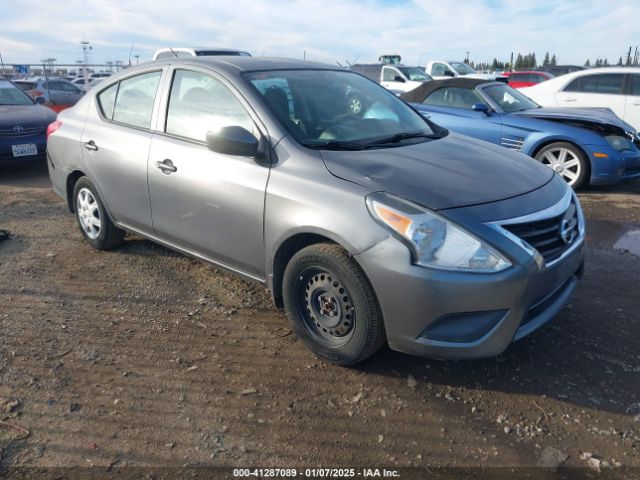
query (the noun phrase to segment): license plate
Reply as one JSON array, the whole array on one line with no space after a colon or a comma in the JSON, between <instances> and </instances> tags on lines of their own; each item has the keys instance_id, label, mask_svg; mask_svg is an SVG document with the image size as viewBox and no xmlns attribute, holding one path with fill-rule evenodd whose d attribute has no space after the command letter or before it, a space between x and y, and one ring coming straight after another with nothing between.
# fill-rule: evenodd
<instances>
[{"instance_id":1,"label":"license plate","mask_svg":"<svg viewBox=\"0 0 640 480\"><path fill-rule=\"evenodd\" d=\"M13 157L19 157L37 155L37 148L35 144L21 144L17 145L12 145Z\"/></svg>"}]
</instances>

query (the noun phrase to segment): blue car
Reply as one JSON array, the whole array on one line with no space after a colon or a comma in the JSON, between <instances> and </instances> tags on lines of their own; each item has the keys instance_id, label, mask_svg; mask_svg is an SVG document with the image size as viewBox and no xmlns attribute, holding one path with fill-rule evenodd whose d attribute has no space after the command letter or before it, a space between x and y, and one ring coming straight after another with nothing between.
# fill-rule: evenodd
<instances>
[{"instance_id":1,"label":"blue car","mask_svg":"<svg viewBox=\"0 0 640 480\"><path fill-rule=\"evenodd\" d=\"M424 116L437 124L450 130L519 151L537 159L551 168L575 188L588 184L596 185L609 184L640 176L640 137L634 128L619 118L609 108L543 108L516 90L500 82L475 79L455 79L427 82L416 89L401 96Z\"/></svg>"},{"instance_id":2,"label":"blue car","mask_svg":"<svg viewBox=\"0 0 640 480\"><path fill-rule=\"evenodd\" d=\"M56 113L32 100L23 90L8 80L0 79L0 164L46 161L46 132L48 125L56 120Z\"/></svg>"}]
</instances>

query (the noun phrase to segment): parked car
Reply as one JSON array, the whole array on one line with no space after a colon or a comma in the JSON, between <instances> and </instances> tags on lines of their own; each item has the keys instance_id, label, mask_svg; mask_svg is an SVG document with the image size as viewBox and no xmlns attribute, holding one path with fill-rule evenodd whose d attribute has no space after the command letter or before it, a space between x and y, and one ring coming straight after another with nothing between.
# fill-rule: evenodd
<instances>
[{"instance_id":1,"label":"parked car","mask_svg":"<svg viewBox=\"0 0 640 480\"><path fill-rule=\"evenodd\" d=\"M519 151L536 159L551 168L575 188L588 184L607 184L640 176L640 138L635 130L607 109L560 109L542 108L518 91L502 83L476 79L451 79L446 81L434 81L402 96L424 115L439 125L457 132Z\"/></svg>"},{"instance_id":2,"label":"parked car","mask_svg":"<svg viewBox=\"0 0 640 480\"><path fill-rule=\"evenodd\" d=\"M13 82L24 90L35 100L40 97L44 99L44 104L58 110L74 105L85 93L81 88L66 80L57 77L41 78L37 77Z\"/></svg>"},{"instance_id":3,"label":"parked car","mask_svg":"<svg viewBox=\"0 0 640 480\"><path fill-rule=\"evenodd\" d=\"M21 89L10 81L0 79L0 164L40 161L45 162L46 142L45 133L48 125L55 120L56 114L51 110L38 104Z\"/></svg>"},{"instance_id":4,"label":"parked car","mask_svg":"<svg viewBox=\"0 0 640 480\"><path fill-rule=\"evenodd\" d=\"M535 85L555 77L552 74L540 71L517 71L515 72L511 72L508 76L508 85L514 88L521 88Z\"/></svg>"},{"instance_id":5,"label":"parked car","mask_svg":"<svg viewBox=\"0 0 640 480\"><path fill-rule=\"evenodd\" d=\"M520 90L526 95L541 105L545 106L574 107L603 107L610 108L617 115L636 129L640 129L640 67L611 67L577 71L548 81L538 85Z\"/></svg>"},{"instance_id":6,"label":"parked car","mask_svg":"<svg viewBox=\"0 0 640 480\"><path fill-rule=\"evenodd\" d=\"M585 69L584 67L575 65L551 65L549 66L540 68L539 71L543 71L551 74L556 77L570 73L580 71Z\"/></svg>"},{"instance_id":7,"label":"parked car","mask_svg":"<svg viewBox=\"0 0 640 480\"><path fill-rule=\"evenodd\" d=\"M157 50L153 56L153 60L157 60L175 58L183 58L205 56L251 56L249 52L234 49L226 48L209 47L193 48L175 47L177 48L166 48Z\"/></svg>"},{"instance_id":8,"label":"parked car","mask_svg":"<svg viewBox=\"0 0 640 480\"><path fill-rule=\"evenodd\" d=\"M97 249L110 249L122 243L125 229L223 267L269 287L277 305L283 305L296 334L319 356L336 364L351 365L371 356L386 341L394 350L443 358L470 358L494 355L549 321L567 303L583 270L585 229L582 211L575 193L552 171L526 156L474 139L449 132L425 119L390 92L358 74L329 65L282 59L240 57L217 60L212 58L180 59L142 64L106 79L49 127L49 171L54 190L66 199L86 241ZM350 113L347 93L359 90L374 101L357 115Z\"/></svg>"},{"instance_id":9,"label":"parked car","mask_svg":"<svg viewBox=\"0 0 640 480\"><path fill-rule=\"evenodd\" d=\"M425 68L426 73L436 80L459 77L476 78L491 80L495 80L507 82L507 77L504 75L499 75L479 73L464 62L439 60L428 62Z\"/></svg>"},{"instance_id":10,"label":"parked car","mask_svg":"<svg viewBox=\"0 0 640 480\"><path fill-rule=\"evenodd\" d=\"M430 76L426 74L424 68L413 66L407 66L399 64L355 64L349 67L351 70L361 74L374 81L391 90L404 92L412 90L422 84L423 82L431 80Z\"/></svg>"}]
</instances>

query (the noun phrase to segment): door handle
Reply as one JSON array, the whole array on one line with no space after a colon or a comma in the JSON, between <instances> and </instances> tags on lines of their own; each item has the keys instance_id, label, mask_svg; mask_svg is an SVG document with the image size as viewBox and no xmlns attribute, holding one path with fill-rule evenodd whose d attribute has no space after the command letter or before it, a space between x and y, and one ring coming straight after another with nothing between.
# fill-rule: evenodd
<instances>
[{"instance_id":1,"label":"door handle","mask_svg":"<svg viewBox=\"0 0 640 480\"><path fill-rule=\"evenodd\" d=\"M84 143L84 148L90 151L96 151L98 150L98 146L96 145L94 140L90 140L90 141Z\"/></svg>"},{"instance_id":2,"label":"door handle","mask_svg":"<svg viewBox=\"0 0 640 480\"><path fill-rule=\"evenodd\" d=\"M565 102L575 102L576 100L577 99L573 97L569 97L564 99Z\"/></svg>"},{"instance_id":3,"label":"door handle","mask_svg":"<svg viewBox=\"0 0 640 480\"><path fill-rule=\"evenodd\" d=\"M177 171L177 168L170 159L166 159L163 161L157 161L156 163L156 167L161 170L164 174L169 175L167 174L173 173Z\"/></svg>"}]
</instances>

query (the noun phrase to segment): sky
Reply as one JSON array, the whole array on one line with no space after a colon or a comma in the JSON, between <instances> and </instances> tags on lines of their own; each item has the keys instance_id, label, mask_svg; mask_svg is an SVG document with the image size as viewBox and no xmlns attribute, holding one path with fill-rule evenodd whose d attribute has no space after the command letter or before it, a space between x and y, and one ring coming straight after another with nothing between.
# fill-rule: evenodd
<instances>
[{"instance_id":1,"label":"sky","mask_svg":"<svg viewBox=\"0 0 640 480\"><path fill-rule=\"evenodd\" d=\"M583 65L586 59L606 58L614 64L630 47L640 44L640 28L636 0L305 0L287 2L275 0L83 0L0 0L0 52L5 64L36 63L47 57L55 58L57 63L74 63L82 58L81 40L89 41L92 47L91 60L95 63L120 60L125 62L148 60L157 48L192 46L231 47L249 51L256 56L264 55L307 59L332 63L373 62L382 53L400 53L405 64L421 64L438 59L463 60L468 52L472 61L509 60L510 54L535 52L540 63L546 51L556 54L560 63Z\"/></svg>"}]
</instances>

